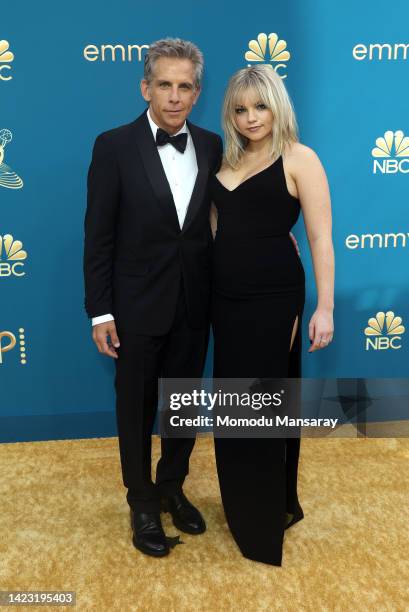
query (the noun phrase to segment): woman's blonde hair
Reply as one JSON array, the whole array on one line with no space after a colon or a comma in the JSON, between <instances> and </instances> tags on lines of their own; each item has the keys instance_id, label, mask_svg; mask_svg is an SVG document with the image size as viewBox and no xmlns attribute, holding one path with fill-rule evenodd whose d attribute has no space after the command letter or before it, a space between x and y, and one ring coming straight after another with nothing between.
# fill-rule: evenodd
<instances>
[{"instance_id":1,"label":"woman's blonde hair","mask_svg":"<svg viewBox=\"0 0 409 612\"><path fill-rule=\"evenodd\" d=\"M235 122L235 109L239 105L242 95L249 90L253 90L258 95L259 101L267 106L273 112L273 123L271 143L271 158L280 157L287 143L292 142L298 142L298 127L292 102L281 78L269 64L261 64L241 69L236 72L229 81L225 94L222 113L222 122L225 135L225 147L224 162L236 169L239 165L249 139L243 136L237 129Z\"/></svg>"}]
</instances>

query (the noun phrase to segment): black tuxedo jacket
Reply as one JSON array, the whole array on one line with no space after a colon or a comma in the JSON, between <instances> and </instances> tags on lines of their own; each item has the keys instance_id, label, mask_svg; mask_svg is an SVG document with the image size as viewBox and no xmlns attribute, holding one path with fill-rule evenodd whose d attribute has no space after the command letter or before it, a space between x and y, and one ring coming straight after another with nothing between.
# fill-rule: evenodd
<instances>
[{"instance_id":1,"label":"black tuxedo jacket","mask_svg":"<svg viewBox=\"0 0 409 612\"><path fill-rule=\"evenodd\" d=\"M88 175L88 193L84 227L85 232L84 252L85 308L89 318L109 313L115 317L117 328L150 335L162 335L170 329L175 311L181 278L183 274L189 323L194 328L207 326L210 294L210 264L212 241L209 219L210 199L208 188L208 177L219 170L222 156L222 140L218 135L187 122L197 157L198 173L182 229L180 228L171 190L169 186L145 111L135 121L100 134L96 139Z\"/></svg>"}]
</instances>

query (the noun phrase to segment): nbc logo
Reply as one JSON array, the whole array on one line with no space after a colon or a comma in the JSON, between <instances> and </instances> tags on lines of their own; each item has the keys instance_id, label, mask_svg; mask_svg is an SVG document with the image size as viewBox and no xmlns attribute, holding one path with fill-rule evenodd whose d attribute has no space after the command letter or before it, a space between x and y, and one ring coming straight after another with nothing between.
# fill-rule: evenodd
<instances>
[{"instance_id":1,"label":"nbc logo","mask_svg":"<svg viewBox=\"0 0 409 612\"><path fill-rule=\"evenodd\" d=\"M390 311L386 312L378 312L375 317L370 318L364 332L367 337L366 340L366 350L372 349L376 350L395 349L401 348L401 335L405 332L405 328L402 324L402 318L398 316L395 316L394 312Z\"/></svg>"},{"instance_id":2,"label":"nbc logo","mask_svg":"<svg viewBox=\"0 0 409 612\"><path fill-rule=\"evenodd\" d=\"M3 355L8 352L12 350L16 346L17 342L16 336L12 331L4 330L0 332L0 366L4 364L4 360ZM19 340L20 362L23 366L27 363L25 332L24 328L19 328L19 332L18 336Z\"/></svg>"},{"instance_id":3,"label":"nbc logo","mask_svg":"<svg viewBox=\"0 0 409 612\"><path fill-rule=\"evenodd\" d=\"M25 275L23 262L27 257L26 251L22 250L22 242L14 239L12 235L7 234L3 236L0 235L0 278L4 277L15 276L20 277Z\"/></svg>"},{"instance_id":4,"label":"nbc logo","mask_svg":"<svg viewBox=\"0 0 409 612\"><path fill-rule=\"evenodd\" d=\"M9 65L14 59L14 55L9 49L9 45L8 41L4 40L0 40L0 81L10 81L13 77L9 73L11 70L11 66Z\"/></svg>"},{"instance_id":5,"label":"nbc logo","mask_svg":"<svg viewBox=\"0 0 409 612\"><path fill-rule=\"evenodd\" d=\"M376 139L376 147L372 148L373 164L373 172L375 175L378 171L384 174L394 174L398 172L409 173L409 137L405 136L403 131L399 130L395 132L389 130L385 132L383 136Z\"/></svg>"},{"instance_id":6,"label":"nbc logo","mask_svg":"<svg viewBox=\"0 0 409 612\"><path fill-rule=\"evenodd\" d=\"M19 189L23 187L23 182L21 178L7 165L3 162L5 155L5 148L7 144L11 142L12 138L12 134L10 130L6 129L1 129L0 132L0 187L12 189Z\"/></svg>"},{"instance_id":7,"label":"nbc logo","mask_svg":"<svg viewBox=\"0 0 409 612\"><path fill-rule=\"evenodd\" d=\"M271 65L274 69L283 79L288 76L284 74L280 74L280 71L287 68L286 62L291 58L290 54L287 49L287 44L285 40L280 39L276 33L271 33L268 35L264 33L259 33L257 39L258 40L251 40L248 45L249 49L245 54L245 59L249 62L261 62L266 63L271 62Z\"/></svg>"}]
</instances>

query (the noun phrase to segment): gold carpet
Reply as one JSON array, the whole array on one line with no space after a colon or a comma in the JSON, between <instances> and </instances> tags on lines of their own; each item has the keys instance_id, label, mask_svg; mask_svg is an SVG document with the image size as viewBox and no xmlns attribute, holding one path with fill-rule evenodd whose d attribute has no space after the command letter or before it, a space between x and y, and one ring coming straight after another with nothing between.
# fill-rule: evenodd
<instances>
[{"instance_id":1,"label":"gold carpet","mask_svg":"<svg viewBox=\"0 0 409 612\"><path fill-rule=\"evenodd\" d=\"M180 535L184 543L175 547L166 558L152 558L141 553L132 546L128 508L121 476L117 438L6 444L0 445L1 487L0 590L76 590L77 610L112 611L275 611L409 611L408 525L409 443L407 438L371 439L302 439L298 494L306 517L285 532L282 568L243 559L231 537L224 518L216 475L212 438L199 436L192 455L190 471L184 489L189 498L201 509L209 529L200 536ZM179 533L172 525L170 515L164 514L163 525L168 536ZM154 467L158 458L160 440L154 435L153 444ZM42 610L57 608L43 605Z\"/></svg>"}]
</instances>

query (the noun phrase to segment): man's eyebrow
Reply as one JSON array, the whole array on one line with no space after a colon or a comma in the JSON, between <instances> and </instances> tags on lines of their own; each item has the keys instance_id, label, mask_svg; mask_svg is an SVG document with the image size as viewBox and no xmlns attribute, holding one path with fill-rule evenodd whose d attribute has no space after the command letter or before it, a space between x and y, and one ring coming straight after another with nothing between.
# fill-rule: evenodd
<instances>
[{"instance_id":1,"label":"man's eyebrow","mask_svg":"<svg viewBox=\"0 0 409 612\"><path fill-rule=\"evenodd\" d=\"M180 86L186 86L192 89L194 87L193 83L189 82L183 82L178 85ZM161 84L167 84L171 85L172 84L171 82L164 79L158 79L158 83Z\"/></svg>"}]
</instances>

